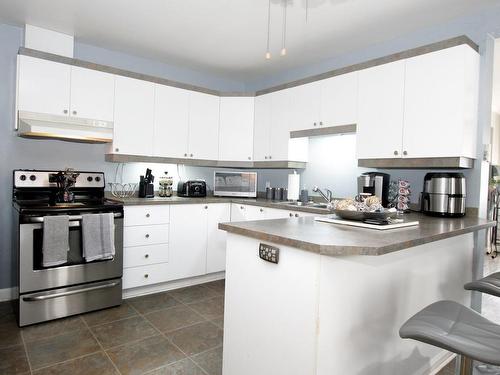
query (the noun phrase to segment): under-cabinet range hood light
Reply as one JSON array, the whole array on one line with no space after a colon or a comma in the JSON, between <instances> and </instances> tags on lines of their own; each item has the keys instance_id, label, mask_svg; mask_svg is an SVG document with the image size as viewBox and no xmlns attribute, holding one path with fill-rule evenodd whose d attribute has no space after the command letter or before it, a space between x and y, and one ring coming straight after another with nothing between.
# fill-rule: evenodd
<instances>
[{"instance_id":1,"label":"under-cabinet range hood light","mask_svg":"<svg viewBox=\"0 0 500 375\"><path fill-rule=\"evenodd\" d=\"M18 116L18 128L17 126L18 135L22 137L37 138L55 139L75 142L94 143L107 143L112 142L113 136L113 122L87 119L66 116L62 116L22 111L19 111Z\"/></svg>"}]
</instances>

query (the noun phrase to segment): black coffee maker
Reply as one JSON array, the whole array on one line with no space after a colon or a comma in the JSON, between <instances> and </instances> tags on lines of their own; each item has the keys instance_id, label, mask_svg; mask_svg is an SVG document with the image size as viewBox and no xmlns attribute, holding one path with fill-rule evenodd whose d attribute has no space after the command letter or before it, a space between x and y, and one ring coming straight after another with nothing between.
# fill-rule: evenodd
<instances>
[{"instance_id":1,"label":"black coffee maker","mask_svg":"<svg viewBox=\"0 0 500 375\"><path fill-rule=\"evenodd\" d=\"M154 196L154 187L153 183L154 181L154 177L152 174L152 170L148 168L145 175L141 175L140 177L139 188L139 197L142 198L153 198Z\"/></svg>"},{"instance_id":2,"label":"black coffee maker","mask_svg":"<svg viewBox=\"0 0 500 375\"><path fill-rule=\"evenodd\" d=\"M390 175L385 173L375 172L367 172L358 177L358 194L368 194L379 197L382 203L382 207L387 207L389 203L388 198L389 191Z\"/></svg>"}]
</instances>

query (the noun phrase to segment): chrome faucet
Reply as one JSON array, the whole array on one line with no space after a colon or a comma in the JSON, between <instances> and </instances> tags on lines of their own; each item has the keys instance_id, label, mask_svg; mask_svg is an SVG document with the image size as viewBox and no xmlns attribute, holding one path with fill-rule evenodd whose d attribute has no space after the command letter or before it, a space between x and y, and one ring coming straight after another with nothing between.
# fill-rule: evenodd
<instances>
[{"instance_id":1,"label":"chrome faucet","mask_svg":"<svg viewBox=\"0 0 500 375\"><path fill-rule=\"evenodd\" d=\"M317 186L314 186L313 188L313 192L315 192L319 193L322 198L326 201L329 206L331 206L332 202L333 194L331 190L325 188L326 194Z\"/></svg>"}]
</instances>

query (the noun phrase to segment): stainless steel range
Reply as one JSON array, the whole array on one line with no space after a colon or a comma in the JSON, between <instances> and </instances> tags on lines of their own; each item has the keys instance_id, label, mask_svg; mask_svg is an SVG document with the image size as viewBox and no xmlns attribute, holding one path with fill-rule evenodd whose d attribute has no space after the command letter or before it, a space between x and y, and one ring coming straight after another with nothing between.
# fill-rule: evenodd
<instances>
[{"instance_id":1,"label":"stainless steel range","mask_svg":"<svg viewBox=\"0 0 500 375\"><path fill-rule=\"evenodd\" d=\"M98 172L15 170L13 174L13 197L15 232L18 259L18 324L22 326L121 304L122 300L123 228L123 209L122 204L104 197L104 173ZM108 217L112 223L109 233L114 245L114 256L88 261L84 255L82 219L89 220L90 215L105 214L109 215L98 215ZM54 215L64 215L67 222L67 241L68 245L67 258L55 265L47 265L44 261L44 251L50 250L44 240L44 222L49 222Z\"/></svg>"}]
</instances>

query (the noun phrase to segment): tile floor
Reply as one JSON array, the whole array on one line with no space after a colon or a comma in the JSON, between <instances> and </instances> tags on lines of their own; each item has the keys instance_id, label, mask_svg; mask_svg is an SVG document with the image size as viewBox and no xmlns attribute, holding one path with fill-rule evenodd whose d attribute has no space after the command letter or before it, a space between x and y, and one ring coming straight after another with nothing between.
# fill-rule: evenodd
<instances>
[{"instance_id":1,"label":"tile floor","mask_svg":"<svg viewBox=\"0 0 500 375\"><path fill-rule=\"evenodd\" d=\"M17 327L10 302L0 303L0 374L5 375L17 374L50 375L68 374L77 375L130 375L134 374L165 375L220 375L222 367L222 347L224 300L224 279L205 284L127 300L119 307L28 327L21 329ZM486 296L483 300L483 315L500 324L500 299ZM500 256L494 260L488 258L485 264L485 275L500 270ZM454 361L440 371L439 375L454 375Z\"/></svg>"},{"instance_id":2,"label":"tile floor","mask_svg":"<svg viewBox=\"0 0 500 375\"><path fill-rule=\"evenodd\" d=\"M134 374L167 375L220 375L222 371L222 348L224 299L224 279L205 284L127 300L119 307L86 314L23 328L17 327L10 302L0 304L0 375L20 374L47 375L69 374L76 375L130 375Z\"/></svg>"}]
</instances>

